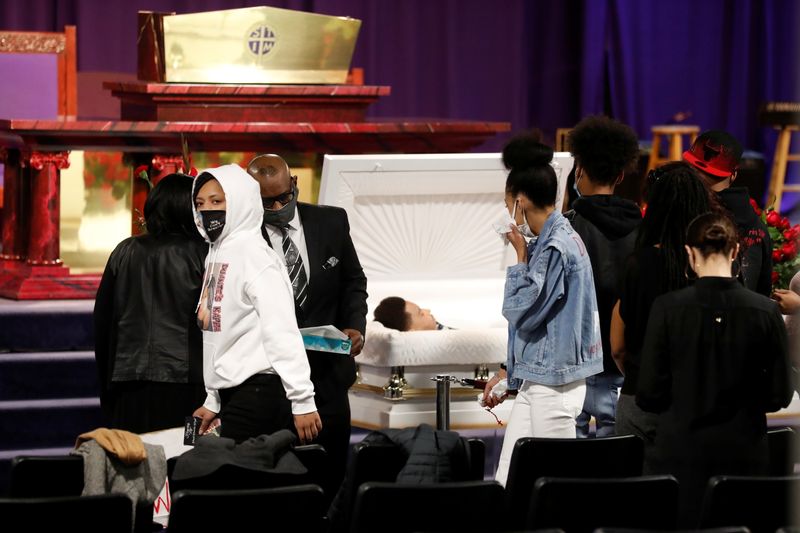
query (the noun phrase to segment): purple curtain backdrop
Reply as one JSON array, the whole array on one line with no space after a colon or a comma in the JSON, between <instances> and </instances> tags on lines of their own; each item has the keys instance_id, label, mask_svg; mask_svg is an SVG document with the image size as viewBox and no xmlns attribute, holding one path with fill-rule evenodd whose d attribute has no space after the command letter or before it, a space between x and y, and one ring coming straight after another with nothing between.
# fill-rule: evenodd
<instances>
[{"instance_id":1,"label":"purple curtain backdrop","mask_svg":"<svg viewBox=\"0 0 800 533\"><path fill-rule=\"evenodd\" d=\"M798 2L745 0L730 2L675 0L668 2L642 2L634 0L613 0L587 3L587 15L593 11L603 16L607 38L608 80L612 113L644 135L652 124L668 123L677 112L691 113L688 121L702 126L727 130L743 140L748 147L761 149L764 145L764 133L758 119L758 110L761 103L770 100L799 100L800 32L796 31L800 18Z\"/></svg>"},{"instance_id":2,"label":"purple curtain backdrop","mask_svg":"<svg viewBox=\"0 0 800 533\"><path fill-rule=\"evenodd\" d=\"M551 141L556 128L573 126L584 114L604 112L633 125L641 139L649 139L651 125L667 122L678 112L692 113L688 121L704 128L724 128L740 138L747 148L762 152L770 163L776 135L758 123L757 109L764 100L800 100L800 4L794 0L673 0L666 2L631 0L505 0L491 3L482 0L154 0L32 0L0 3L0 28L18 30L57 30L70 23L78 26L78 70L136 72L136 11L141 10L192 12L263 5L360 18L363 23L352 66L364 67L367 84L391 85L393 94L371 108L372 117L425 117L509 121L515 130L538 126ZM480 149L497 150L505 139L497 138Z\"/></svg>"}]
</instances>

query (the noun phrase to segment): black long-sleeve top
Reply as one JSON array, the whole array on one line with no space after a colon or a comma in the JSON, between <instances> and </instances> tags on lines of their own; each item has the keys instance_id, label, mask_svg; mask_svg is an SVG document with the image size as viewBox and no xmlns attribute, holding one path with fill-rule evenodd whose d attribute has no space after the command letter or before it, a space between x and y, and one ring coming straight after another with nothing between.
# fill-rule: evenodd
<instances>
[{"instance_id":1,"label":"black long-sleeve top","mask_svg":"<svg viewBox=\"0 0 800 533\"><path fill-rule=\"evenodd\" d=\"M676 457L716 454L746 458L761 444L766 430L766 413L789 405L793 393L785 325L775 302L743 287L735 278L702 277L692 286L660 296L653 302L644 341L636 398L637 403L643 410L660 413L656 441L661 460L672 460Z\"/></svg>"}]
</instances>

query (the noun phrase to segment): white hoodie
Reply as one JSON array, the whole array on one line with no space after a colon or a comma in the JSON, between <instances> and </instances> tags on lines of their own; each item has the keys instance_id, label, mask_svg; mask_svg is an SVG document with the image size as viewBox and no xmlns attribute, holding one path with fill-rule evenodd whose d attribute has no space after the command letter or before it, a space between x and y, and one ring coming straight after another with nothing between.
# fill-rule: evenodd
<instances>
[{"instance_id":1,"label":"white hoodie","mask_svg":"<svg viewBox=\"0 0 800 533\"><path fill-rule=\"evenodd\" d=\"M294 415L310 413L316 410L308 360L296 321L292 288L285 268L278 256L267 244L261 234L263 211L258 183L238 165L232 164L202 171L215 176L225 193L227 208L224 228L215 242L211 243L206 260L203 288L198 309L198 320L203 331L204 380L208 394L204 407L219 414L221 404L218 390L237 386L257 373L279 374ZM194 208L195 222L201 235L208 241L199 212Z\"/></svg>"}]
</instances>

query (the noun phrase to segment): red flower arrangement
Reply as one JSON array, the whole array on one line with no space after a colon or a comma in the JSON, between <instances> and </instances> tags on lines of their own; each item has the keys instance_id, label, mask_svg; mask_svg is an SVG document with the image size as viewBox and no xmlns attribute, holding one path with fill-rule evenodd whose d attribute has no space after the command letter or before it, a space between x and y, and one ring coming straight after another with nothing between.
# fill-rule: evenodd
<instances>
[{"instance_id":1,"label":"red flower arrangement","mask_svg":"<svg viewBox=\"0 0 800 533\"><path fill-rule=\"evenodd\" d=\"M124 157L119 153L86 151L84 155L84 182L86 198L86 212L105 212L113 208L129 191L130 176L122 161Z\"/></svg>"},{"instance_id":2,"label":"red flower arrangement","mask_svg":"<svg viewBox=\"0 0 800 533\"><path fill-rule=\"evenodd\" d=\"M800 228L800 224L792 226L788 218L782 216L771 207L762 211L755 201L751 199L751 205L756 213L766 225L772 242L772 258L773 262L772 281L773 289L788 289L791 279L800 269Z\"/></svg>"},{"instance_id":3,"label":"red flower arrangement","mask_svg":"<svg viewBox=\"0 0 800 533\"><path fill-rule=\"evenodd\" d=\"M136 178L142 179L147 182L150 189L152 189L153 185L149 177L149 170L148 165L138 165L133 171L133 176Z\"/></svg>"}]
</instances>

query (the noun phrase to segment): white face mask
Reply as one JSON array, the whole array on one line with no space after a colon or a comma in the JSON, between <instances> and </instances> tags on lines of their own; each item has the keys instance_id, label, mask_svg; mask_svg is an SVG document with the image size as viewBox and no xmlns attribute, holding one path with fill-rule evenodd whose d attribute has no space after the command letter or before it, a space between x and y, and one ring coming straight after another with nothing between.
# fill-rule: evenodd
<instances>
[{"instance_id":1,"label":"white face mask","mask_svg":"<svg viewBox=\"0 0 800 533\"><path fill-rule=\"evenodd\" d=\"M528 239L533 239L537 237L532 231L527 221L527 219L524 209L522 214L524 222L517 226L521 234ZM515 212L516 210L516 204L515 205Z\"/></svg>"}]
</instances>

